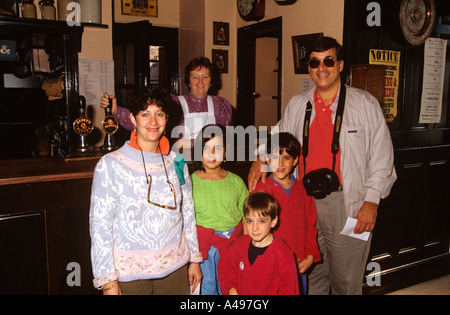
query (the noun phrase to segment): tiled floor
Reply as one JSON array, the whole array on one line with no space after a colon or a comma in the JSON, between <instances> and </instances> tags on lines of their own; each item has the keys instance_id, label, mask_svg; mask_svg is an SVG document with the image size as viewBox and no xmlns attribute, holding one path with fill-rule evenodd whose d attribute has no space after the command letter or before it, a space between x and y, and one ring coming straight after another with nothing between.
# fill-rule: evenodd
<instances>
[{"instance_id":1,"label":"tiled floor","mask_svg":"<svg viewBox=\"0 0 450 315\"><path fill-rule=\"evenodd\" d=\"M389 293L388 295L450 295L450 275L435 279L419 284L403 289Z\"/></svg>"}]
</instances>

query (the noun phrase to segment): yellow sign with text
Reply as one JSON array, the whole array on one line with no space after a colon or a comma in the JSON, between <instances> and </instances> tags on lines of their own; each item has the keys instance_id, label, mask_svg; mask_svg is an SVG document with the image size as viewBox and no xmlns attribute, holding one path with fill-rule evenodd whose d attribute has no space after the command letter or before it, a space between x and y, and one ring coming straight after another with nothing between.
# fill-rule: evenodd
<instances>
[{"instance_id":1,"label":"yellow sign with text","mask_svg":"<svg viewBox=\"0 0 450 315\"><path fill-rule=\"evenodd\" d=\"M130 0L122 0L122 14L124 15L143 16L158 17L158 0L142 0L138 1Z\"/></svg>"},{"instance_id":2,"label":"yellow sign with text","mask_svg":"<svg viewBox=\"0 0 450 315\"><path fill-rule=\"evenodd\" d=\"M384 90L383 107L383 111L385 118L387 122L392 122L397 115L398 88L399 82L399 78L400 58L401 52L397 51L371 49L369 53L369 63L371 64L382 65L386 66L385 71Z\"/></svg>"}]
</instances>

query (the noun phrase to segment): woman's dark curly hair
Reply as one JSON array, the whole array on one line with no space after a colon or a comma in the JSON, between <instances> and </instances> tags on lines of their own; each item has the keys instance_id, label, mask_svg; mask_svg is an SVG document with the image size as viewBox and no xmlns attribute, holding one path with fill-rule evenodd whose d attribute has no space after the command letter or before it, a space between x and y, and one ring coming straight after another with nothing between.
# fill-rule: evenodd
<instances>
[{"instance_id":1,"label":"woman's dark curly hair","mask_svg":"<svg viewBox=\"0 0 450 315\"><path fill-rule=\"evenodd\" d=\"M168 116L168 121L166 127L166 132L170 135L172 129L179 124L182 116L182 111L180 105L175 102L172 97L169 91L166 89L155 88L149 89L140 89L131 94L127 103L127 107L132 115L136 117L140 111L146 110L149 105L154 104L162 109Z\"/></svg>"}]
</instances>

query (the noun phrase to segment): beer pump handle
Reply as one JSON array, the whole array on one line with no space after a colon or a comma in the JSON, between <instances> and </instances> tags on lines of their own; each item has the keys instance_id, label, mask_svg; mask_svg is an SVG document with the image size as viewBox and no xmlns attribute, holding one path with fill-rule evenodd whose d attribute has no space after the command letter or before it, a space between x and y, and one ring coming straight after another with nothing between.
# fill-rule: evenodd
<instances>
[{"instance_id":1,"label":"beer pump handle","mask_svg":"<svg viewBox=\"0 0 450 315\"><path fill-rule=\"evenodd\" d=\"M105 116L109 116L112 115L112 106L113 102L112 98L109 98L108 101L109 101L109 105L105 108Z\"/></svg>"},{"instance_id":2,"label":"beer pump handle","mask_svg":"<svg viewBox=\"0 0 450 315\"><path fill-rule=\"evenodd\" d=\"M84 114L86 110L86 100L84 96L80 95L79 98L79 110L82 117L84 117Z\"/></svg>"},{"instance_id":3,"label":"beer pump handle","mask_svg":"<svg viewBox=\"0 0 450 315\"><path fill-rule=\"evenodd\" d=\"M102 123L103 129L104 130L106 134L105 135L104 145L100 147L101 152L102 151L111 151L116 149L117 148L114 143L114 141L113 134L117 131L119 127L119 123L117 119L112 115L112 105L113 101L110 97L109 99L109 103L107 107L105 109L105 117Z\"/></svg>"},{"instance_id":4,"label":"beer pump handle","mask_svg":"<svg viewBox=\"0 0 450 315\"><path fill-rule=\"evenodd\" d=\"M92 149L87 143L86 136L92 132L94 128L92 121L85 115L86 109L86 100L84 96L80 95L78 99L78 103L80 115L80 117L76 119L73 123L73 127L75 132L80 136L79 146L77 151L82 152L86 152Z\"/></svg>"}]
</instances>

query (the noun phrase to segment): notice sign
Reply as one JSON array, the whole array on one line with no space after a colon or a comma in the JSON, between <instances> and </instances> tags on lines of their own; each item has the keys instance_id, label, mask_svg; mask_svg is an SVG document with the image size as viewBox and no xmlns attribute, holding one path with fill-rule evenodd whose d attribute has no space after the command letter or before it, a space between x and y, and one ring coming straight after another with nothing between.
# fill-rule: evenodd
<instances>
[{"instance_id":1,"label":"notice sign","mask_svg":"<svg viewBox=\"0 0 450 315\"><path fill-rule=\"evenodd\" d=\"M428 38L425 43L423 79L421 107L419 119L419 123L439 123L441 120L444 79L445 66L446 50L447 40L435 38Z\"/></svg>"},{"instance_id":2,"label":"notice sign","mask_svg":"<svg viewBox=\"0 0 450 315\"><path fill-rule=\"evenodd\" d=\"M387 122L392 122L397 115L398 86L399 82L400 52L398 51L371 49L369 53L369 63L377 65L385 65L384 95L383 100L383 110L384 116Z\"/></svg>"}]
</instances>

